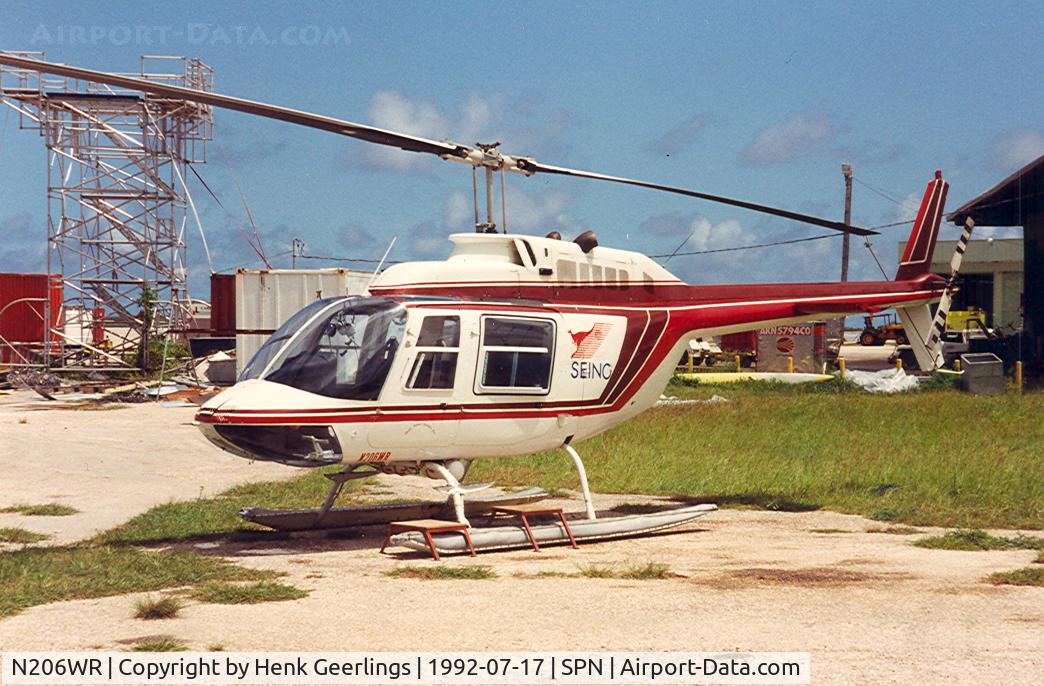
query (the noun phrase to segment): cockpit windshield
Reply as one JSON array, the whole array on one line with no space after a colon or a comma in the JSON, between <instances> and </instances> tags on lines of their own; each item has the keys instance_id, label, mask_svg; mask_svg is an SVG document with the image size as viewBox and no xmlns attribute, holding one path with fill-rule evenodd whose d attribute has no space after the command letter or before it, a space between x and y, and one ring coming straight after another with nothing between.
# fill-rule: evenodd
<instances>
[{"instance_id":1,"label":"cockpit windshield","mask_svg":"<svg viewBox=\"0 0 1044 686\"><path fill-rule=\"evenodd\" d=\"M321 299L290 318L258 352L244 371L240 379L259 378L325 396L344 399L377 400L403 336L407 317L406 308L399 302L382 298L352 298Z\"/></svg>"}]
</instances>

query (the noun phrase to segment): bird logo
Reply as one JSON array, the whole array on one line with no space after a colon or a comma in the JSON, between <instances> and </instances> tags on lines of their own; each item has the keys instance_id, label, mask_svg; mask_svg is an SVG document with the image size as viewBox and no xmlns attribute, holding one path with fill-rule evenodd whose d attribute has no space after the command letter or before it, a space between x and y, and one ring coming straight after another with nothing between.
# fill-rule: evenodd
<instances>
[{"instance_id":1,"label":"bird logo","mask_svg":"<svg viewBox=\"0 0 1044 686\"><path fill-rule=\"evenodd\" d=\"M571 359L590 359L597 351L607 336L611 328L611 324L603 323L596 323L590 330L574 332L570 330L568 332L572 339L576 349Z\"/></svg>"}]
</instances>

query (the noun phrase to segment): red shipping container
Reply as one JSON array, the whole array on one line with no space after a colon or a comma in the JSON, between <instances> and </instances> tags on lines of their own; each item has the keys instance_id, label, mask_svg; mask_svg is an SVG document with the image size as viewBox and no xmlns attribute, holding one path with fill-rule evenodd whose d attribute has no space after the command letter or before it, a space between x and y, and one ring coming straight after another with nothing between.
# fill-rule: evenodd
<instances>
[{"instance_id":1,"label":"red shipping container","mask_svg":"<svg viewBox=\"0 0 1044 686\"><path fill-rule=\"evenodd\" d=\"M753 330L729 334L723 334L720 338L720 347L723 352L729 352L752 353L756 350L757 344L757 332Z\"/></svg>"},{"instance_id":2,"label":"red shipping container","mask_svg":"<svg viewBox=\"0 0 1044 686\"><path fill-rule=\"evenodd\" d=\"M211 325L212 335L216 337L230 337L235 335L236 323L236 278L234 274L211 274Z\"/></svg>"},{"instance_id":3,"label":"red shipping container","mask_svg":"<svg viewBox=\"0 0 1044 686\"><path fill-rule=\"evenodd\" d=\"M44 321L48 298L50 302L50 328L57 328L60 320L64 293L61 275L0 273L0 358L0 362L14 363L24 361L14 350L20 350L24 356L32 346L11 346L6 343L34 343L42 345L45 341L46 326Z\"/></svg>"}]
</instances>

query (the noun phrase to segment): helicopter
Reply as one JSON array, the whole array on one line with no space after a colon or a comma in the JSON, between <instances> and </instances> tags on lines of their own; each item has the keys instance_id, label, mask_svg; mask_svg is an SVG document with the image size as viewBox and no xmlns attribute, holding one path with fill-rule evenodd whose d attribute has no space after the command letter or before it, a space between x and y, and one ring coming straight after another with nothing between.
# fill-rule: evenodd
<instances>
[{"instance_id":1,"label":"helicopter","mask_svg":"<svg viewBox=\"0 0 1044 686\"><path fill-rule=\"evenodd\" d=\"M154 96L240 111L470 165L475 196L475 232L450 234L452 249L447 260L398 263L377 273L366 295L320 298L286 320L249 361L235 385L207 401L195 414L198 427L213 444L235 455L300 467L341 466L315 522L326 516L345 481L379 474L422 475L445 482L456 520L469 525L463 496L489 484L462 485L473 461L564 449L578 470L588 520L596 517L583 463L574 446L654 406L690 339L895 308L905 324L922 370L938 366L939 315L934 322L928 305L940 301L942 322L972 223L967 223L948 279L929 272L948 187L939 170L927 184L896 278L882 281L690 286L643 253L601 246L591 230L569 242L556 232L541 236L507 233L494 222L494 174L573 176L640 187L738 207L861 236L877 232L844 223L705 192L545 164L530 157L503 154L498 143L469 145L428 139L259 102L0 53L0 63L135 90ZM486 217L478 217L478 169L485 175Z\"/></svg>"}]
</instances>

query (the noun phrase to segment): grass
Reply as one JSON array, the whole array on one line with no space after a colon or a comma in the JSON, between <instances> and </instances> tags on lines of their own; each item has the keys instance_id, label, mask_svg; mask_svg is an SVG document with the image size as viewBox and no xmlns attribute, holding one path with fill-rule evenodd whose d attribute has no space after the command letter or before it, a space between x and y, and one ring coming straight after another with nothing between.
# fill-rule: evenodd
<instances>
[{"instance_id":1,"label":"grass","mask_svg":"<svg viewBox=\"0 0 1044 686\"><path fill-rule=\"evenodd\" d=\"M612 567L594 564L582 565L578 567L578 575L587 578L614 578L617 574Z\"/></svg>"},{"instance_id":2,"label":"grass","mask_svg":"<svg viewBox=\"0 0 1044 686\"><path fill-rule=\"evenodd\" d=\"M18 504L0 509L0 513L16 513L28 516L67 516L79 513L78 509L68 506L59 504L49 503L48 504L34 505Z\"/></svg>"},{"instance_id":3,"label":"grass","mask_svg":"<svg viewBox=\"0 0 1044 686\"><path fill-rule=\"evenodd\" d=\"M422 566L404 565L385 572L386 576L397 578L406 578L428 580L482 580L496 578L498 574L489 566L479 566L459 567L443 565L429 566Z\"/></svg>"},{"instance_id":4,"label":"grass","mask_svg":"<svg viewBox=\"0 0 1044 686\"><path fill-rule=\"evenodd\" d=\"M998 537L981 530L954 530L940 536L932 536L919 539L913 545L924 548L966 551L978 551L1024 549L1044 550L1044 537L1018 535L1014 537Z\"/></svg>"},{"instance_id":5,"label":"grass","mask_svg":"<svg viewBox=\"0 0 1044 686\"><path fill-rule=\"evenodd\" d=\"M900 526L878 527L871 528L866 530L867 533L876 533L900 535L910 535L922 533L922 530L912 527L904 526L898 525Z\"/></svg>"},{"instance_id":6,"label":"grass","mask_svg":"<svg viewBox=\"0 0 1044 686\"><path fill-rule=\"evenodd\" d=\"M34 532L23 528L15 527L4 527L0 529L0 543L10 543L29 544L39 542L50 538L50 535Z\"/></svg>"},{"instance_id":7,"label":"grass","mask_svg":"<svg viewBox=\"0 0 1044 686\"><path fill-rule=\"evenodd\" d=\"M1044 567L1026 567L1010 571L991 574L986 580L995 585L1039 586L1044 586Z\"/></svg>"},{"instance_id":8,"label":"grass","mask_svg":"<svg viewBox=\"0 0 1044 686\"><path fill-rule=\"evenodd\" d=\"M176 617L180 611L184 606L181 600L173 596L165 596L157 600L150 597L138 601L135 605L135 610L134 617L145 620L168 619Z\"/></svg>"},{"instance_id":9,"label":"grass","mask_svg":"<svg viewBox=\"0 0 1044 686\"><path fill-rule=\"evenodd\" d=\"M47 548L29 547L0 555L0 618L17 613L28 607L58 601L101 597L221 582L246 581L265 581L279 575L274 572L247 569L217 558L186 552L143 550L137 546L169 542L234 538L248 535L259 528L238 518L239 509L249 506L284 508L316 505L325 496L329 483L318 470L305 475L288 481L262 482L235 487L215 497L154 507L124 524L74 546ZM47 537L21 529L0 529L0 540L27 544ZM291 594L280 583L259 588L242 587L241 594L254 593L259 600L280 599L272 596ZM256 535L279 536L255 531ZM305 593L294 588L293 593Z\"/></svg>"},{"instance_id":10,"label":"grass","mask_svg":"<svg viewBox=\"0 0 1044 686\"><path fill-rule=\"evenodd\" d=\"M653 562L631 565L627 567L618 574L619 578L638 580L648 580L669 578L673 575L668 565L663 563Z\"/></svg>"},{"instance_id":11,"label":"grass","mask_svg":"<svg viewBox=\"0 0 1044 686\"><path fill-rule=\"evenodd\" d=\"M846 534L853 533L852 531L839 529L835 528L818 528L816 529L811 529L809 532L819 534Z\"/></svg>"},{"instance_id":12,"label":"grass","mask_svg":"<svg viewBox=\"0 0 1044 686\"><path fill-rule=\"evenodd\" d=\"M665 579L675 576L666 563L655 562L629 564L621 569L613 566L591 564L579 566L576 574L570 576L589 578L607 579L611 578L618 579L643 580Z\"/></svg>"},{"instance_id":13,"label":"grass","mask_svg":"<svg viewBox=\"0 0 1044 686\"><path fill-rule=\"evenodd\" d=\"M83 411L108 411L124 409L131 406L123 403L112 403L101 401L89 401L72 407L68 409Z\"/></svg>"},{"instance_id":14,"label":"grass","mask_svg":"<svg viewBox=\"0 0 1044 686\"><path fill-rule=\"evenodd\" d=\"M266 602L296 600L307 596L308 592L294 586L270 581L262 581L250 584L237 584L218 582L212 582L195 589L191 594L193 598L202 602L224 604L254 604Z\"/></svg>"},{"instance_id":15,"label":"grass","mask_svg":"<svg viewBox=\"0 0 1044 686\"><path fill-rule=\"evenodd\" d=\"M1034 559L1034 563L1040 564L1044 564L1044 550L1039 550L1036 558Z\"/></svg>"},{"instance_id":16,"label":"grass","mask_svg":"<svg viewBox=\"0 0 1044 686\"><path fill-rule=\"evenodd\" d=\"M251 536L250 532L265 532L266 537L278 535L241 519L238 515L239 510L247 507L282 508L316 507L324 499L330 484L321 471L313 470L302 476L289 480L251 483L231 488L215 497L166 504L155 507L131 519L122 525L99 535L93 542L114 545L163 543L191 540L209 540L240 536ZM347 494L358 485L349 481L342 493Z\"/></svg>"},{"instance_id":17,"label":"grass","mask_svg":"<svg viewBox=\"0 0 1044 686\"><path fill-rule=\"evenodd\" d=\"M901 515L896 509L888 507L884 508L881 508L869 514L869 518L878 521L886 522L893 521L900 519Z\"/></svg>"},{"instance_id":18,"label":"grass","mask_svg":"<svg viewBox=\"0 0 1044 686\"><path fill-rule=\"evenodd\" d=\"M671 385L666 392L684 399L706 399L715 393L729 398L729 403L699 405L698 413L688 406L663 406L652 409L604 433L578 444L592 487L599 492L677 496L692 502L793 511L828 509L913 525L1044 529L1044 500L1038 496L1044 472L1039 456L1044 453L1044 390L997 396L975 396L944 388L887 396L872 395L838 382L792 385L750 382L721 385ZM570 459L560 450L521 459L479 460L469 474L469 480L575 489L578 481Z\"/></svg>"},{"instance_id":19,"label":"grass","mask_svg":"<svg viewBox=\"0 0 1044 686\"><path fill-rule=\"evenodd\" d=\"M179 652L188 650L188 646L180 640L171 638L166 638L140 642L133 645L130 650L134 652Z\"/></svg>"},{"instance_id":20,"label":"grass","mask_svg":"<svg viewBox=\"0 0 1044 686\"><path fill-rule=\"evenodd\" d=\"M191 553L167 551L155 552L132 547L98 546L73 547L25 548L0 555L0 618L14 614L28 607L52 602L103 597L201 584L216 581L261 580L275 576L274 572L247 569L223 560Z\"/></svg>"}]
</instances>

